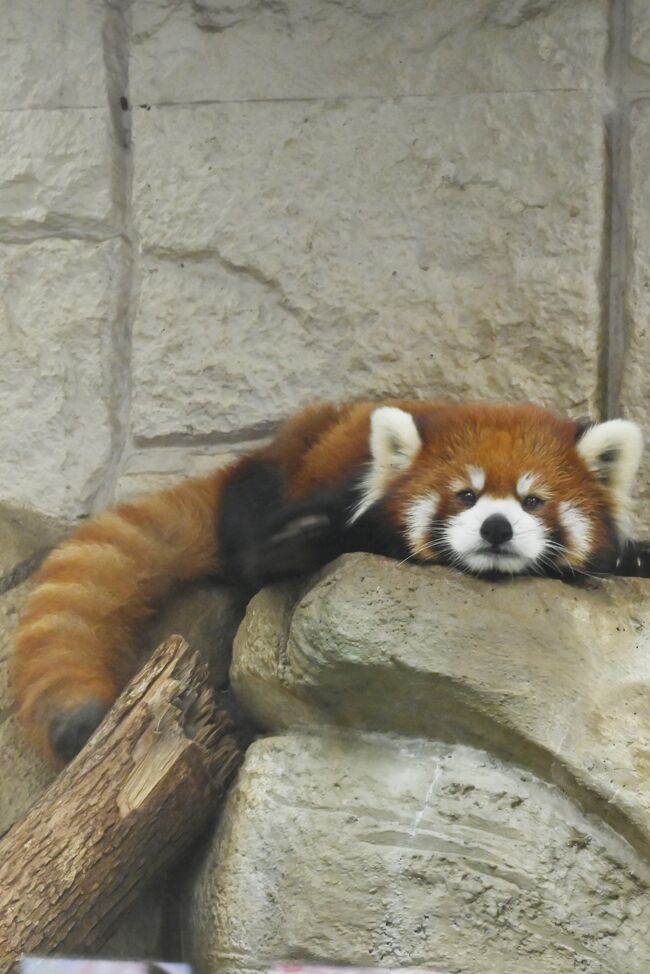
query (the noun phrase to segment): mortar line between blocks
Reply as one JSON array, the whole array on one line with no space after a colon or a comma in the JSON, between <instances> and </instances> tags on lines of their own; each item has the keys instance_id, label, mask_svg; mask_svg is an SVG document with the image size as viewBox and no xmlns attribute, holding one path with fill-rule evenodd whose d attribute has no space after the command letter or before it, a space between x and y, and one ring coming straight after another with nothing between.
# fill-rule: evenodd
<instances>
[{"instance_id":1,"label":"mortar line between blocks","mask_svg":"<svg viewBox=\"0 0 650 974\"><path fill-rule=\"evenodd\" d=\"M116 285L115 316L107 394L110 413L111 438L109 458L89 491L89 510L94 512L111 504L130 437L132 338L137 290L135 275L135 256L137 248L132 211L133 170L129 81L129 19L131 0L107 0L105 24L102 37L107 93L112 123L113 155L113 182L112 189L124 244L119 275Z\"/></svg>"},{"instance_id":2,"label":"mortar line between blocks","mask_svg":"<svg viewBox=\"0 0 650 974\"><path fill-rule=\"evenodd\" d=\"M601 323L601 349L600 372L602 418L619 417L621 410L621 391L624 363L628 340L628 324L626 310L626 297L628 250L628 206L630 179L630 102L626 92L626 78L629 47L629 19L628 0L612 0L610 11L610 40L607 65L608 86L614 104L605 121L608 154L603 266L603 315Z\"/></svg>"}]
</instances>

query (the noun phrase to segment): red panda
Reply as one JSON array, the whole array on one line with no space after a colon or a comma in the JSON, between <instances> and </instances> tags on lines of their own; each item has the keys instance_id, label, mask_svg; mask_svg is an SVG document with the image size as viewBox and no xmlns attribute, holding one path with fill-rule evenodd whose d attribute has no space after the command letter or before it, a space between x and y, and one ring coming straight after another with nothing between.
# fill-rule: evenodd
<instances>
[{"instance_id":1,"label":"red panda","mask_svg":"<svg viewBox=\"0 0 650 974\"><path fill-rule=\"evenodd\" d=\"M586 427L533 405L448 404L436 402L390 401L309 407L283 426L273 441L209 476L198 478L120 506L87 522L43 562L15 640L11 672L20 714L31 740L55 766L67 762L83 745L134 670L138 628L173 585L208 574L252 592L268 582L317 569L343 552L364 551L414 561L447 565L478 575L544 574L561 576L577 572L609 571L621 574L648 574L648 548L639 542L626 547L628 500L641 453L641 434L636 424L618 419Z\"/></svg>"}]
</instances>

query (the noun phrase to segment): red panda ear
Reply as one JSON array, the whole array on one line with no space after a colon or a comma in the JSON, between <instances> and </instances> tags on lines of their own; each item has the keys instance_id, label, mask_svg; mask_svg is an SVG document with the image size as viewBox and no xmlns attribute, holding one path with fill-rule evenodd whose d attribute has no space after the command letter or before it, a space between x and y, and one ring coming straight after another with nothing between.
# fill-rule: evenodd
<instances>
[{"instance_id":1,"label":"red panda ear","mask_svg":"<svg viewBox=\"0 0 650 974\"><path fill-rule=\"evenodd\" d=\"M599 480L624 495L628 495L638 468L642 452L642 434L637 424L619 418L587 427L576 443L577 450L587 465L596 475Z\"/></svg>"},{"instance_id":2,"label":"red panda ear","mask_svg":"<svg viewBox=\"0 0 650 974\"><path fill-rule=\"evenodd\" d=\"M384 406L376 409L371 415L370 450L373 462L373 469L389 477L391 471L396 473L405 469L409 466L422 445L422 442L412 415L405 411L395 407Z\"/></svg>"},{"instance_id":3,"label":"red panda ear","mask_svg":"<svg viewBox=\"0 0 650 974\"><path fill-rule=\"evenodd\" d=\"M360 484L360 499L352 516L351 523L357 519L386 493L391 483L398 474L409 467L422 444L415 422L411 414L396 407L383 406L375 409L370 418L369 448L371 457L371 464Z\"/></svg>"}]
</instances>

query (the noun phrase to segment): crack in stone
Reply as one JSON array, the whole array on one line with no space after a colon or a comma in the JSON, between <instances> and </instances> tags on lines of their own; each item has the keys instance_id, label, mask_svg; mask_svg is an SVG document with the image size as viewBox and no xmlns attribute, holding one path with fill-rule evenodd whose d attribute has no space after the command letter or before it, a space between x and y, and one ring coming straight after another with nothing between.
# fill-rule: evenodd
<instances>
[{"instance_id":1,"label":"crack in stone","mask_svg":"<svg viewBox=\"0 0 650 974\"><path fill-rule=\"evenodd\" d=\"M191 0L191 6L196 26L199 30L209 33L223 33L245 22L258 12L267 10L283 19L283 26L289 35L293 34L288 5L284 0L251 0L245 5L238 3L233 6L226 3L220 4L217 8L209 6L199 0Z\"/></svg>"},{"instance_id":2,"label":"crack in stone","mask_svg":"<svg viewBox=\"0 0 650 974\"><path fill-rule=\"evenodd\" d=\"M189 251L160 246L149 246L146 251L157 260L192 262L198 263L205 262L211 262L218 263L227 273L249 278L276 297L279 306L296 318L303 324L311 318L302 309L293 303L284 290L279 281L265 274L260 268L248 263L239 263L224 256L216 246L203 248Z\"/></svg>"},{"instance_id":3,"label":"crack in stone","mask_svg":"<svg viewBox=\"0 0 650 974\"><path fill-rule=\"evenodd\" d=\"M485 14L481 21L481 27L491 24L508 29L515 29L546 14L562 4L565 0L493 0L491 7Z\"/></svg>"},{"instance_id":4,"label":"crack in stone","mask_svg":"<svg viewBox=\"0 0 650 974\"><path fill-rule=\"evenodd\" d=\"M306 318L301 309L290 301L279 281L266 275L258 268L249 264L238 264L232 261L215 249L215 254L218 260L227 271L248 276L277 297L279 306L302 322Z\"/></svg>"}]
</instances>

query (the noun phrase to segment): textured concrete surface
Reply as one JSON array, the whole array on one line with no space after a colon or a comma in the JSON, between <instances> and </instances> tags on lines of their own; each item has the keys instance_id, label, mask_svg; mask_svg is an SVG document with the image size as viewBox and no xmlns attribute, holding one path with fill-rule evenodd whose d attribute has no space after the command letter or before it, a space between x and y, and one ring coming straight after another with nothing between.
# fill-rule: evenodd
<instances>
[{"instance_id":1,"label":"textured concrete surface","mask_svg":"<svg viewBox=\"0 0 650 974\"><path fill-rule=\"evenodd\" d=\"M23 245L0 245L0 277L3 283L0 304L0 350L4 367L0 390L0 407L6 420L0 426L0 500L32 505L42 511L72 517L87 510L100 487L101 475L110 459L116 422L112 371L114 346L120 326L117 320L117 296L114 286L120 259L120 244L115 241L100 243L52 238Z\"/></svg>"},{"instance_id":2,"label":"textured concrete surface","mask_svg":"<svg viewBox=\"0 0 650 974\"><path fill-rule=\"evenodd\" d=\"M641 331L645 318L630 239L645 235L643 189L630 179L629 148L643 158L643 134L635 119L650 88L648 7L643 1L469 0L465 4L307 0L292 5L246 0L230 4L145 0L103 2L8 0L5 12L6 51L0 69L0 133L7 148L0 164L1 322L5 327L0 499L72 519L183 472L197 472L255 439L307 399L395 394L534 399L577 414L642 414ZM34 300L19 298L28 279Z\"/></svg>"},{"instance_id":3,"label":"textured concrete surface","mask_svg":"<svg viewBox=\"0 0 650 974\"><path fill-rule=\"evenodd\" d=\"M627 353L623 375L622 394L628 416L638 421L646 430L646 452L639 481L639 519L646 535L650 532L650 459L647 422L650 409L648 374L650 359L650 227L647 217L650 206L650 178L647 161L650 150L650 110L647 101L642 101L631 110L631 150L630 173L631 186L630 231L630 252L631 270L628 282L627 297L629 312L627 340ZM648 21L650 37L650 15Z\"/></svg>"},{"instance_id":4,"label":"textured concrete surface","mask_svg":"<svg viewBox=\"0 0 650 974\"><path fill-rule=\"evenodd\" d=\"M600 108L578 93L375 101L164 107L137 111L133 125L137 145L151 163L134 174L135 220L144 254L140 296L134 326L133 433L144 441L200 434L234 438L243 431L261 431L309 400L417 392L458 397L530 398L580 414L594 412L597 404L597 334L592 325L598 315L603 156Z\"/></svg>"},{"instance_id":5,"label":"textured concrete surface","mask_svg":"<svg viewBox=\"0 0 650 974\"><path fill-rule=\"evenodd\" d=\"M65 233L71 225L90 233L105 232L115 221L111 184L110 134L107 128L106 112L99 109L83 109L59 112L46 109L0 113L0 138L3 144L12 146L12 151L0 155L0 239L24 238L26 233L43 229L51 236Z\"/></svg>"},{"instance_id":6,"label":"textured concrete surface","mask_svg":"<svg viewBox=\"0 0 650 974\"><path fill-rule=\"evenodd\" d=\"M305 959L389 967L434 967L456 974L556 974L575 970L592 974L643 974L650 956L648 868L614 832L570 802L556 787L539 781L529 772L471 747L352 733L323 733L316 737L292 734L260 741L252 747L214 839L207 846L185 901L185 937L198 970L230 973L268 969L278 959Z\"/></svg>"},{"instance_id":7,"label":"textured concrete surface","mask_svg":"<svg viewBox=\"0 0 650 974\"><path fill-rule=\"evenodd\" d=\"M466 0L461 4L408 0L396 5L389 0L354 0L345 4L306 0L298 4L271 4L258 0L229 3L178 3L173 0L150 0L133 6L131 82L135 103L164 104L211 100L336 98L356 96L443 95L473 92L586 88L601 85L607 42L607 4L602 0L574 0L569 4L546 0L532 4L523 0ZM188 54L201 63L201 71L188 71Z\"/></svg>"},{"instance_id":8,"label":"textured concrete surface","mask_svg":"<svg viewBox=\"0 0 650 974\"><path fill-rule=\"evenodd\" d=\"M630 52L633 59L633 65L639 72L639 77L635 78L635 87L643 87L650 88L650 77L647 73L647 69L650 64L650 12L644 0L631 0L630 9ZM641 72L642 68L646 68L646 76L643 80Z\"/></svg>"},{"instance_id":9,"label":"textured concrete surface","mask_svg":"<svg viewBox=\"0 0 650 974\"><path fill-rule=\"evenodd\" d=\"M89 3L84 0L49 0L45 5L36 0L3 0L3 56L0 62L0 110L21 108L83 108L107 105L102 48L102 33L111 4Z\"/></svg>"}]
</instances>

